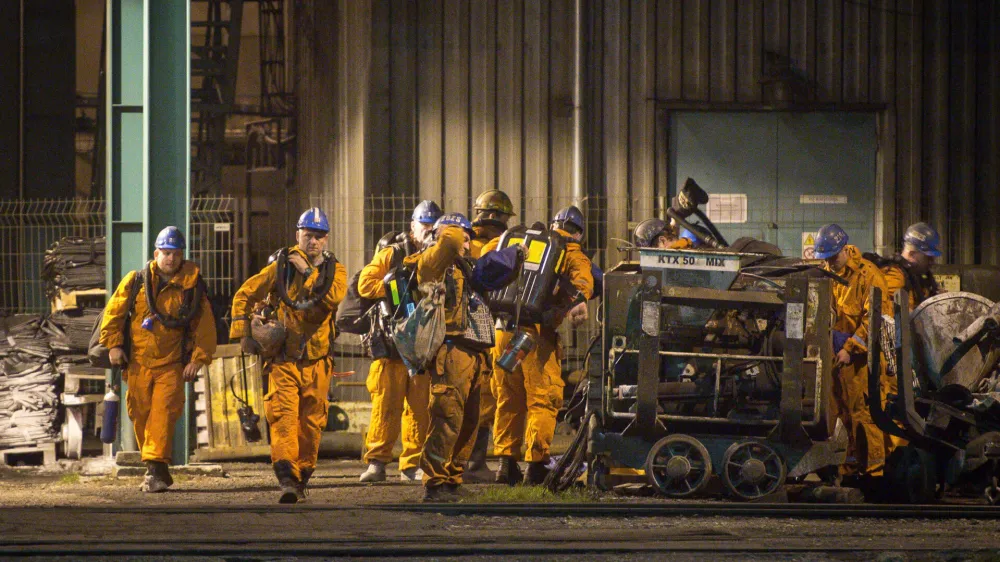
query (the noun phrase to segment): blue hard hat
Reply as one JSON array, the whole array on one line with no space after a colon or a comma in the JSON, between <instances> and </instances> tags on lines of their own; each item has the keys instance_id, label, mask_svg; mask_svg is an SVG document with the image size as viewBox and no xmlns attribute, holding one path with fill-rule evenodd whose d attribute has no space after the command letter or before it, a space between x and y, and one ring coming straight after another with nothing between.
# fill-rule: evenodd
<instances>
[{"instance_id":1,"label":"blue hard hat","mask_svg":"<svg viewBox=\"0 0 1000 562\"><path fill-rule=\"evenodd\" d=\"M931 257L937 257L941 256L940 246L940 237L937 231L927 223L920 222L912 225L908 227L904 235L904 243L911 245L920 252Z\"/></svg>"},{"instance_id":2,"label":"blue hard hat","mask_svg":"<svg viewBox=\"0 0 1000 562\"><path fill-rule=\"evenodd\" d=\"M819 231L814 244L815 257L821 259L826 259L836 255L847 245L849 238L846 232L838 224L829 224L822 227Z\"/></svg>"},{"instance_id":3,"label":"blue hard hat","mask_svg":"<svg viewBox=\"0 0 1000 562\"><path fill-rule=\"evenodd\" d=\"M474 235L472 225L468 219L461 213L454 212L441 215L434 224L433 228L436 232L440 228L448 226L457 226L462 228L472 236Z\"/></svg>"},{"instance_id":4,"label":"blue hard hat","mask_svg":"<svg viewBox=\"0 0 1000 562\"><path fill-rule=\"evenodd\" d=\"M182 250L186 248L186 244L184 236L178 228L174 226L168 226L160 231L156 238L154 246L158 249Z\"/></svg>"},{"instance_id":5,"label":"blue hard hat","mask_svg":"<svg viewBox=\"0 0 1000 562\"><path fill-rule=\"evenodd\" d=\"M561 209L557 212L553 219L552 223L560 223L572 225L577 228L581 232L585 230L583 213L575 206L569 206Z\"/></svg>"},{"instance_id":6,"label":"blue hard hat","mask_svg":"<svg viewBox=\"0 0 1000 562\"><path fill-rule=\"evenodd\" d=\"M324 212L317 207L312 207L301 214L297 223L297 228L304 229L302 228L325 232L329 232L330 228L328 220Z\"/></svg>"},{"instance_id":7,"label":"blue hard hat","mask_svg":"<svg viewBox=\"0 0 1000 562\"><path fill-rule=\"evenodd\" d=\"M419 222L423 224L433 224L442 216L443 212L436 202L430 200L422 200L414 209L410 220Z\"/></svg>"}]
</instances>

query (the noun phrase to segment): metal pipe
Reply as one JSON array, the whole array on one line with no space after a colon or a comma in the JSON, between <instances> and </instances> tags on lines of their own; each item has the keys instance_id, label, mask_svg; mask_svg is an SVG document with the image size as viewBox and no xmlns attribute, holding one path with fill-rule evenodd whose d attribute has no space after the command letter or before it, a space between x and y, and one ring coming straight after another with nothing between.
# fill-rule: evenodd
<instances>
[{"instance_id":1,"label":"metal pipe","mask_svg":"<svg viewBox=\"0 0 1000 562\"><path fill-rule=\"evenodd\" d=\"M579 206L584 198L583 179L582 128L582 63L583 59L582 52L583 47L582 36L582 0L575 0L574 11L574 52L573 107L573 169L572 182L573 204Z\"/></svg>"}]
</instances>

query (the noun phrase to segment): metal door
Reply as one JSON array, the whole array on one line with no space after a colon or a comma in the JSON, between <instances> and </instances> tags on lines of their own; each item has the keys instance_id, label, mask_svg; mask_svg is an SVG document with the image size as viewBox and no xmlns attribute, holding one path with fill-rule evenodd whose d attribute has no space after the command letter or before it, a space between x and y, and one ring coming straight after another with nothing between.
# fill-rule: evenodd
<instances>
[{"instance_id":1,"label":"metal door","mask_svg":"<svg viewBox=\"0 0 1000 562\"><path fill-rule=\"evenodd\" d=\"M874 115L865 113L777 113L677 112L671 116L671 196L687 177L693 177L712 197L707 212L730 242L742 236L749 236L777 244L785 255L800 256L811 242L810 236L826 223L836 222L847 230L852 242L865 252L873 249L876 136Z\"/></svg>"}]
</instances>

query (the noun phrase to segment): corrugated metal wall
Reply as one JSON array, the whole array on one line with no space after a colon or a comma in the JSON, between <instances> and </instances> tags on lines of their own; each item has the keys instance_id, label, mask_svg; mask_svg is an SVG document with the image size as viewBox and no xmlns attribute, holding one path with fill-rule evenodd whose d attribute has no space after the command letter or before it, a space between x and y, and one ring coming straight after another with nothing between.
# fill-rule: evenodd
<instances>
[{"instance_id":1,"label":"corrugated metal wall","mask_svg":"<svg viewBox=\"0 0 1000 562\"><path fill-rule=\"evenodd\" d=\"M890 252L908 224L925 219L940 227L950 262L1000 262L1000 208L1000 139L998 133L1000 106L1000 3L987 0L635 0L624 2L592 1L587 4L588 68L585 138L596 140L589 145L588 173L591 189L607 186L609 202L633 196L644 203L636 209L609 209L609 229L648 215L647 204L667 191L666 122L671 108L741 110L802 109L876 111L879 125L878 185L872 198L882 220L876 232L876 247ZM761 77L785 73L801 77L807 90L785 105Z\"/></svg>"},{"instance_id":2,"label":"corrugated metal wall","mask_svg":"<svg viewBox=\"0 0 1000 562\"><path fill-rule=\"evenodd\" d=\"M940 227L952 262L1000 262L1000 197L998 118L1000 114L1000 5L992 0L583 0L583 139L587 195L608 197L591 215L607 228L599 238L627 237L627 223L657 213L668 193L668 127L670 110L854 110L875 112L879 127L878 182L871 203L882 217L875 235L879 250L891 250L905 225L925 218ZM521 217L534 221L573 197L574 43L578 4L572 0L341 0L326 2L295 1L297 74L301 112L299 180L303 195L345 198L345 220L364 215L346 203L351 194L413 194L443 200L445 206L466 211L470 195L496 186L512 194Z\"/></svg>"}]
</instances>

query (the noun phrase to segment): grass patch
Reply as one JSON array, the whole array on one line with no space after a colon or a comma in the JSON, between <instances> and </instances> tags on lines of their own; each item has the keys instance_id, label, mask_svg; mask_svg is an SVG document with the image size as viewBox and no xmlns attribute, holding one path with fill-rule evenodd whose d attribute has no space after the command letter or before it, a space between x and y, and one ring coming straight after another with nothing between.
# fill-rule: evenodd
<instances>
[{"instance_id":1,"label":"grass patch","mask_svg":"<svg viewBox=\"0 0 1000 562\"><path fill-rule=\"evenodd\" d=\"M540 486L526 486L520 485L515 487L503 486L490 486L478 491L467 499L467 503L527 504L536 503L591 503L598 499L596 493L585 488L574 487L560 493L554 493Z\"/></svg>"},{"instance_id":2,"label":"grass patch","mask_svg":"<svg viewBox=\"0 0 1000 562\"><path fill-rule=\"evenodd\" d=\"M58 482L61 485L75 485L81 483L81 477L79 473L74 472L72 473L63 474L59 479Z\"/></svg>"}]
</instances>

